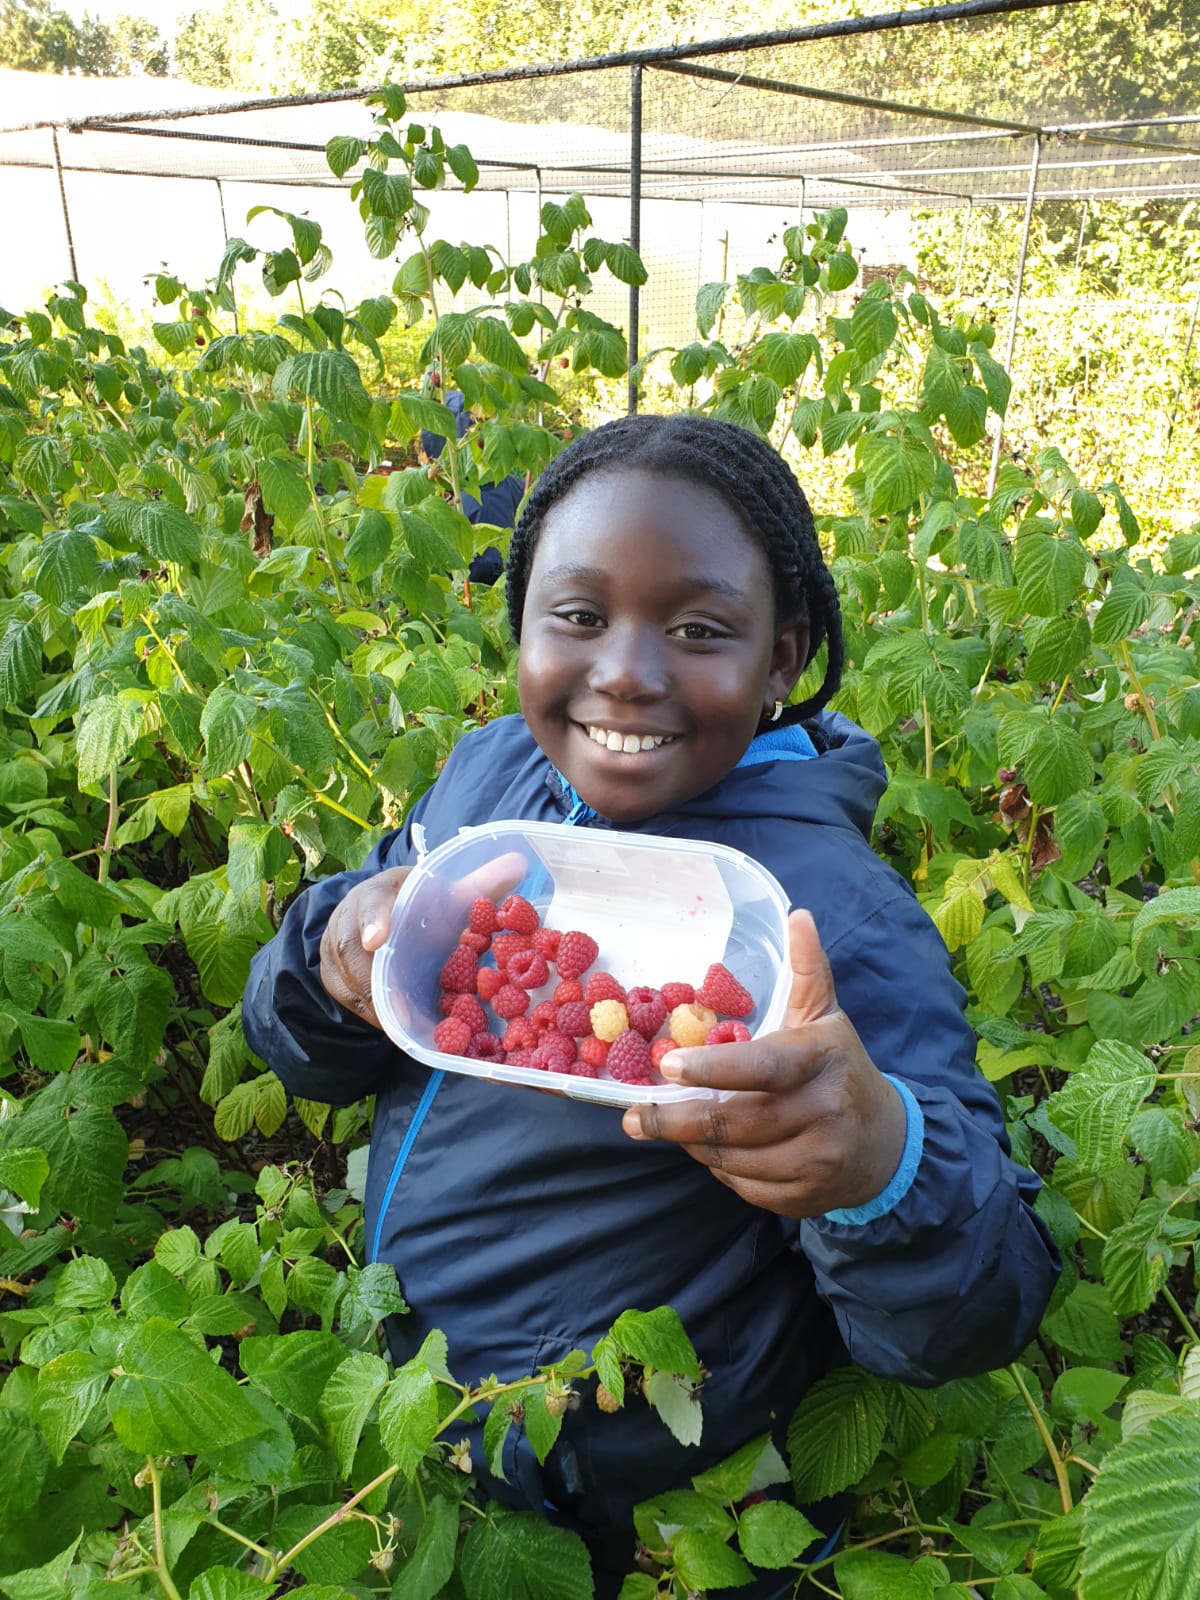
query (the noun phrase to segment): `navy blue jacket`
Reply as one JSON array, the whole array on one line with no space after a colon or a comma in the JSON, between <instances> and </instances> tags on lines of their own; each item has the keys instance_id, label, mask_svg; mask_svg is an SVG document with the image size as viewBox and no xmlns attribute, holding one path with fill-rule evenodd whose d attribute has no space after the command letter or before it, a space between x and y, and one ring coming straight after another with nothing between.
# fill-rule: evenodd
<instances>
[{"instance_id":1,"label":"navy blue jacket","mask_svg":"<svg viewBox=\"0 0 1200 1600\"><path fill-rule=\"evenodd\" d=\"M943 941L905 882L870 849L867 833L886 779L877 743L839 714L817 718L818 759L742 766L676 812L650 817L630 831L722 842L756 859L778 877L794 905L812 909L840 998L874 1063L907 1083L925 1115L924 1149L911 1187L891 1212L860 1226L819 1218L797 1223L748 1205L675 1145L630 1141L615 1110L446 1073L429 1099L431 1073L331 999L318 981L319 939L334 906L363 876L415 860L410 824L420 821L429 850L463 827L503 818L562 820L569 808L559 778L517 715L464 737L405 829L384 839L363 869L318 882L289 910L278 936L255 957L243 1010L246 1038L296 1095L339 1103L378 1093L365 1200L370 1256L394 1264L411 1313L388 1327L396 1359L407 1359L432 1327L445 1330L455 1376L516 1378L597 1339L626 1307L674 1306L711 1375L703 1387L703 1442L685 1449L641 1402L607 1417L589 1401L565 1418L561 1440L543 1473L519 1430L510 1431L500 1497L541 1510L546 1496L586 1528L620 1529L636 1501L686 1480L763 1431L782 1432L796 1403L819 1375L850 1358L876 1373L923 1386L1010 1362L1032 1337L1059 1268L1054 1247L1031 1208L1039 1180L1011 1162L996 1094L974 1067L975 1044Z\"/></svg>"}]
</instances>

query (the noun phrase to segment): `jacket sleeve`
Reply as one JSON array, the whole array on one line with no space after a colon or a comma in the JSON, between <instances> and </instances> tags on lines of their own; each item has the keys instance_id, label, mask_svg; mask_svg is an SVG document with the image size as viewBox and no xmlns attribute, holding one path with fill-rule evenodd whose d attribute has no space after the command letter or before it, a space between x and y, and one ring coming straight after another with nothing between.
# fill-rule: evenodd
<instances>
[{"instance_id":1,"label":"jacket sleeve","mask_svg":"<svg viewBox=\"0 0 1200 1600\"><path fill-rule=\"evenodd\" d=\"M413 811L405 828L384 836L359 870L345 872L317 881L290 906L276 935L254 956L243 1000L242 1025L249 1047L272 1068L292 1094L305 1098L341 1106L376 1091L397 1058L397 1048L387 1037L332 998L319 979L320 941L333 910L355 885L387 868L407 865L415 858L410 829L421 815L426 795Z\"/></svg>"},{"instance_id":2,"label":"jacket sleeve","mask_svg":"<svg viewBox=\"0 0 1200 1600\"><path fill-rule=\"evenodd\" d=\"M818 1291L833 1309L851 1359L877 1374L920 1386L990 1370L1014 1360L1035 1333L1061 1267L1057 1251L1033 1207L1041 1180L1012 1162L998 1097L975 1067L975 1039L963 1016L964 993L954 978L945 946L923 908L906 892L885 898L861 924L829 951L839 1003L854 1024L873 1063L911 1091L925 1131L910 1183L891 1208L867 1221L849 1221L843 1212L801 1222L798 1243L815 1268Z\"/></svg>"}]
</instances>

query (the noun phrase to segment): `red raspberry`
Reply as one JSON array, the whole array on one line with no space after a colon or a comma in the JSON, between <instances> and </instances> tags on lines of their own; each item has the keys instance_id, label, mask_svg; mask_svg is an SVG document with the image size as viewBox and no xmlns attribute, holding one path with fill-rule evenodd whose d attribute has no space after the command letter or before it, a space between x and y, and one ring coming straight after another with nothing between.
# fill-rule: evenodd
<instances>
[{"instance_id":1,"label":"red raspberry","mask_svg":"<svg viewBox=\"0 0 1200 1600\"><path fill-rule=\"evenodd\" d=\"M533 947L537 950L550 962L554 961L562 935L560 931L547 928L538 928L532 936L533 942Z\"/></svg>"},{"instance_id":2,"label":"red raspberry","mask_svg":"<svg viewBox=\"0 0 1200 1600\"><path fill-rule=\"evenodd\" d=\"M459 935L459 943L466 946L478 956L485 954L490 947L491 939L490 935L474 932L468 928Z\"/></svg>"},{"instance_id":3,"label":"red raspberry","mask_svg":"<svg viewBox=\"0 0 1200 1600\"><path fill-rule=\"evenodd\" d=\"M531 1051L539 1042L539 1031L528 1016L519 1016L510 1021L503 1037L505 1052Z\"/></svg>"},{"instance_id":4,"label":"red raspberry","mask_svg":"<svg viewBox=\"0 0 1200 1600\"><path fill-rule=\"evenodd\" d=\"M662 985L660 992L669 1012L682 1004L692 1004L696 997L694 987L686 983L670 983Z\"/></svg>"},{"instance_id":5,"label":"red raspberry","mask_svg":"<svg viewBox=\"0 0 1200 1600\"><path fill-rule=\"evenodd\" d=\"M673 1039L669 1035L654 1040L650 1046L650 1055L651 1065L656 1069L661 1069L661 1064L665 1055L678 1047Z\"/></svg>"},{"instance_id":6,"label":"red raspberry","mask_svg":"<svg viewBox=\"0 0 1200 1600\"><path fill-rule=\"evenodd\" d=\"M497 1036L487 1031L483 1031L473 1036L465 1053L469 1059L486 1060L496 1062L503 1061L505 1055L501 1041Z\"/></svg>"},{"instance_id":7,"label":"red raspberry","mask_svg":"<svg viewBox=\"0 0 1200 1600\"><path fill-rule=\"evenodd\" d=\"M472 1035L482 1031L487 1031L489 1026L487 1016L475 995L462 994L455 997L451 1012L451 1017L458 1018L466 1022Z\"/></svg>"},{"instance_id":8,"label":"red raspberry","mask_svg":"<svg viewBox=\"0 0 1200 1600\"><path fill-rule=\"evenodd\" d=\"M475 900L470 909L468 920L468 927L472 932L489 936L496 932L498 927L496 907L493 901L487 898L482 897Z\"/></svg>"},{"instance_id":9,"label":"red raspberry","mask_svg":"<svg viewBox=\"0 0 1200 1600\"><path fill-rule=\"evenodd\" d=\"M749 993L723 964L717 963L709 966L703 983L696 991L696 1000L701 1004L709 1007L723 1016L741 1018L751 1014L754 1009L754 1001Z\"/></svg>"},{"instance_id":10,"label":"red raspberry","mask_svg":"<svg viewBox=\"0 0 1200 1600\"><path fill-rule=\"evenodd\" d=\"M656 1034L666 1020L668 1012L662 996L657 990L643 986L631 989L628 994L627 1007L630 1027L649 1040Z\"/></svg>"},{"instance_id":11,"label":"red raspberry","mask_svg":"<svg viewBox=\"0 0 1200 1600\"><path fill-rule=\"evenodd\" d=\"M529 1065L532 1069L546 1071L559 1071L559 1059L553 1050L548 1052L540 1045L530 1053Z\"/></svg>"},{"instance_id":12,"label":"red raspberry","mask_svg":"<svg viewBox=\"0 0 1200 1600\"><path fill-rule=\"evenodd\" d=\"M506 981L504 973L495 967L479 967L476 977L476 990L481 999L486 1002L490 1002Z\"/></svg>"},{"instance_id":13,"label":"red raspberry","mask_svg":"<svg viewBox=\"0 0 1200 1600\"><path fill-rule=\"evenodd\" d=\"M516 952L509 958L506 969L509 980L528 990L538 989L549 980L549 970L545 957L533 949Z\"/></svg>"},{"instance_id":14,"label":"red raspberry","mask_svg":"<svg viewBox=\"0 0 1200 1600\"><path fill-rule=\"evenodd\" d=\"M575 1041L562 1033L551 1030L544 1035L539 1049L554 1057L558 1064L556 1070L564 1070L576 1060L577 1052Z\"/></svg>"},{"instance_id":15,"label":"red raspberry","mask_svg":"<svg viewBox=\"0 0 1200 1600\"><path fill-rule=\"evenodd\" d=\"M572 1038L583 1039L591 1033L590 1009L585 1000L579 1000L560 1006L557 1011L556 1024L558 1031Z\"/></svg>"},{"instance_id":16,"label":"red raspberry","mask_svg":"<svg viewBox=\"0 0 1200 1600\"><path fill-rule=\"evenodd\" d=\"M585 999L583 987L577 978L560 981L554 991L552 998L557 1006L565 1005Z\"/></svg>"},{"instance_id":17,"label":"red raspberry","mask_svg":"<svg viewBox=\"0 0 1200 1600\"><path fill-rule=\"evenodd\" d=\"M649 1047L644 1037L632 1028L621 1034L611 1045L605 1063L609 1075L615 1080L630 1084L649 1084L653 1082Z\"/></svg>"},{"instance_id":18,"label":"red raspberry","mask_svg":"<svg viewBox=\"0 0 1200 1600\"><path fill-rule=\"evenodd\" d=\"M571 1065L569 1069L569 1075L581 1078L596 1079L600 1076L597 1068L581 1058Z\"/></svg>"},{"instance_id":19,"label":"red raspberry","mask_svg":"<svg viewBox=\"0 0 1200 1600\"><path fill-rule=\"evenodd\" d=\"M516 984L506 983L491 1000L492 1008L496 1015L506 1020L510 1020L527 1012L530 1005L530 995Z\"/></svg>"},{"instance_id":20,"label":"red raspberry","mask_svg":"<svg viewBox=\"0 0 1200 1600\"><path fill-rule=\"evenodd\" d=\"M471 1042L472 1032L466 1021L457 1017L449 1017L438 1025L434 1030L433 1037L434 1045L438 1050L451 1055L465 1055Z\"/></svg>"},{"instance_id":21,"label":"red raspberry","mask_svg":"<svg viewBox=\"0 0 1200 1600\"><path fill-rule=\"evenodd\" d=\"M540 920L537 913L531 904L521 896L512 894L500 905L497 915L498 924L503 929L530 937L540 927Z\"/></svg>"},{"instance_id":22,"label":"red raspberry","mask_svg":"<svg viewBox=\"0 0 1200 1600\"><path fill-rule=\"evenodd\" d=\"M514 954L530 950L532 946L531 938L527 935L512 933L504 933L493 938L492 951L497 967L503 971Z\"/></svg>"},{"instance_id":23,"label":"red raspberry","mask_svg":"<svg viewBox=\"0 0 1200 1600\"><path fill-rule=\"evenodd\" d=\"M538 1003L529 1015L531 1022L541 1034L554 1027L557 1019L557 1008L552 1000L546 1000Z\"/></svg>"},{"instance_id":24,"label":"red raspberry","mask_svg":"<svg viewBox=\"0 0 1200 1600\"><path fill-rule=\"evenodd\" d=\"M458 997L457 993L453 991L443 991L439 1003L439 1011L442 1017L450 1017L453 1013L453 1006Z\"/></svg>"},{"instance_id":25,"label":"red raspberry","mask_svg":"<svg viewBox=\"0 0 1200 1600\"><path fill-rule=\"evenodd\" d=\"M591 1006L603 1000L616 1000L622 1004L626 1003L626 992L613 975L603 970L598 970L589 976L584 992L584 997Z\"/></svg>"},{"instance_id":26,"label":"red raspberry","mask_svg":"<svg viewBox=\"0 0 1200 1600\"><path fill-rule=\"evenodd\" d=\"M526 1048L507 1052L505 1058L507 1065L529 1069L533 1064L533 1050Z\"/></svg>"},{"instance_id":27,"label":"red raspberry","mask_svg":"<svg viewBox=\"0 0 1200 1600\"><path fill-rule=\"evenodd\" d=\"M709 1030L705 1039L705 1045L712 1045L739 1042L748 1042L752 1037L748 1028L739 1021L725 1019Z\"/></svg>"},{"instance_id":28,"label":"red raspberry","mask_svg":"<svg viewBox=\"0 0 1200 1600\"><path fill-rule=\"evenodd\" d=\"M606 1042L592 1036L581 1039L578 1047L579 1061L597 1069L604 1066L611 1045Z\"/></svg>"},{"instance_id":29,"label":"red raspberry","mask_svg":"<svg viewBox=\"0 0 1200 1600\"><path fill-rule=\"evenodd\" d=\"M561 978L580 978L597 959L600 950L596 941L586 934L578 931L564 932L554 963Z\"/></svg>"},{"instance_id":30,"label":"red raspberry","mask_svg":"<svg viewBox=\"0 0 1200 1600\"><path fill-rule=\"evenodd\" d=\"M477 956L464 945L458 945L452 955L442 968L439 981L442 989L451 991L473 993L476 986Z\"/></svg>"}]
</instances>

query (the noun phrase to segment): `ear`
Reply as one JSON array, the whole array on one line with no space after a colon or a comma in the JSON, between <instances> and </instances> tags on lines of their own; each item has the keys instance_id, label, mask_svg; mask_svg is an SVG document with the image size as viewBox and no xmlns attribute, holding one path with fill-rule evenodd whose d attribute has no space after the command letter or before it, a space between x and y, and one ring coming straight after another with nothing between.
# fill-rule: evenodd
<instances>
[{"instance_id":1,"label":"ear","mask_svg":"<svg viewBox=\"0 0 1200 1600\"><path fill-rule=\"evenodd\" d=\"M786 702L808 661L810 632L807 622L790 621L781 625L777 633L772 653L766 687L767 709L768 713L776 700Z\"/></svg>"}]
</instances>

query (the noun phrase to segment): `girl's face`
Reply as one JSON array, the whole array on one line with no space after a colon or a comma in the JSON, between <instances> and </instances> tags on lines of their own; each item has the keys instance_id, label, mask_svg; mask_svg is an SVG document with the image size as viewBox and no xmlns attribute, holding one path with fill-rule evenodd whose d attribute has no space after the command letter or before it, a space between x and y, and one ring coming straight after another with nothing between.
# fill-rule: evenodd
<instances>
[{"instance_id":1,"label":"girl's face","mask_svg":"<svg viewBox=\"0 0 1200 1600\"><path fill-rule=\"evenodd\" d=\"M807 651L807 628L776 623L770 572L765 555L735 512L717 493L697 483L638 470L588 476L546 515L533 558L523 612L518 688L525 718L541 749L591 807L616 823L632 822L671 808L707 790L729 772L746 751L764 713L791 691Z\"/></svg>"}]
</instances>

